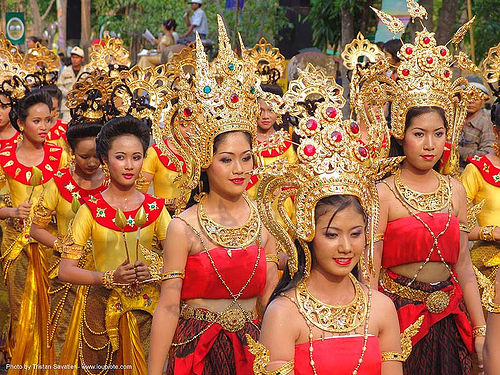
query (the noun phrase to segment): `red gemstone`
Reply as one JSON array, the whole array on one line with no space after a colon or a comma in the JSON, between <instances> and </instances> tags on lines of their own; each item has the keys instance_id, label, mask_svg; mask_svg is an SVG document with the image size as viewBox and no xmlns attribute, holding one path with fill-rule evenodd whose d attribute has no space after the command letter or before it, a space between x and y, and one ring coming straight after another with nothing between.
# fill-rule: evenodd
<instances>
[{"instance_id":1,"label":"red gemstone","mask_svg":"<svg viewBox=\"0 0 500 375\"><path fill-rule=\"evenodd\" d=\"M444 75L447 79L450 75L450 71L449 70L445 70L444 73Z\"/></svg>"},{"instance_id":2,"label":"red gemstone","mask_svg":"<svg viewBox=\"0 0 500 375\"><path fill-rule=\"evenodd\" d=\"M148 299L149 298L147 294L144 294L143 297L143 299Z\"/></svg>"},{"instance_id":3,"label":"red gemstone","mask_svg":"<svg viewBox=\"0 0 500 375\"><path fill-rule=\"evenodd\" d=\"M332 139L336 142L340 142L342 139L342 135L341 133L337 131L333 131L331 134Z\"/></svg>"},{"instance_id":4,"label":"red gemstone","mask_svg":"<svg viewBox=\"0 0 500 375\"><path fill-rule=\"evenodd\" d=\"M359 147L358 152L359 150L359 154L364 158L367 157L368 153L367 149L364 147Z\"/></svg>"},{"instance_id":5,"label":"red gemstone","mask_svg":"<svg viewBox=\"0 0 500 375\"><path fill-rule=\"evenodd\" d=\"M189 117L191 116L193 112L191 108L190 107L186 107L183 112L185 117Z\"/></svg>"},{"instance_id":6,"label":"red gemstone","mask_svg":"<svg viewBox=\"0 0 500 375\"><path fill-rule=\"evenodd\" d=\"M430 38L428 37L424 37L423 41L426 45L427 44L430 42Z\"/></svg>"},{"instance_id":7,"label":"red gemstone","mask_svg":"<svg viewBox=\"0 0 500 375\"><path fill-rule=\"evenodd\" d=\"M406 52L408 55L412 54L413 51L411 47L407 47L406 50Z\"/></svg>"},{"instance_id":8,"label":"red gemstone","mask_svg":"<svg viewBox=\"0 0 500 375\"><path fill-rule=\"evenodd\" d=\"M443 56L446 56L447 52L448 51L444 48L440 50L440 54Z\"/></svg>"},{"instance_id":9,"label":"red gemstone","mask_svg":"<svg viewBox=\"0 0 500 375\"><path fill-rule=\"evenodd\" d=\"M231 98L231 102L233 103L237 103L239 100L239 96L236 94L232 94L230 100Z\"/></svg>"},{"instance_id":10,"label":"red gemstone","mask_svg":"<svg viewBox=\"0 0 500 375\"><path fill-rule=\"evenodd\" d=\"M326 110L326 113L328 117L332 118L336 117L337 113L337 110L336 109L332 107L328 107Z\"/></svg>"},{"instance_id":11,"label":"red gemstone","mask_svg":"<svg viewBox=\"0 0 500 375\"><path fill-rule=\"evenodd\" d=\"M404 76L408 76L409 74L409 70L407 69L403 69L402 71L402 75Z\"/></svg>"},{"instance_id":12,"label":"red gemstone","mask_svg":"<svg viewBox=\"0 0 500 375\"><path fill-rule=\"evenodd\" d=\"M426 61L428 64L432 64L433 62L433 58L432 57L428 57L427 56Z\"/></svg>"},{"instance_id":13,"label":"red gemstone","mask_svg":"<svg viewBox=\"0 0 500 375\"><path fill-rule=\"evenodd\" d=\"M313 156L316 152L316 150L314 146L312 145L306 145L304 148L304 154L308 156Z\"/></svg>"},{"instance_id":14,"label":"red gemstone","mask_svg":"<svg viewBox=\"0 0 500 375\"><path fill-rule=\"evenodd\" d=\"M316 120L312 119L309 119L306 123L306 125L307 129L312 130L316 130L318 125Z\"/></svg>"},{"instance_id":15,"label":"red gemstone","mask_svg":"<svg viewBox=\"0 0 500 375\"><path fill-rule=\"evenodd\" d=\"M351 122L350 127L352 132L355 134L359 133L359 125L355 122Z\"/></svg>"}]
</instances>

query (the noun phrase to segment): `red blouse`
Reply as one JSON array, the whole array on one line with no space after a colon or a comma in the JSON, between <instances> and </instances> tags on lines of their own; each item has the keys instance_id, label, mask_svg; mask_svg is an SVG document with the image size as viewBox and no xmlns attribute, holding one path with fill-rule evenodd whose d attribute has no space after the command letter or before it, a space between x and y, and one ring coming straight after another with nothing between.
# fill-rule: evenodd
<instances>
[{"instance_id":1,"label":"red blouse","mask_svg":"<svg viewBox=\"0 0 500 375\"><path fill-rule=\"evenodd\" d=\"M433 245L434 240L428 230L419 220L412 216L401 218L388 222L384 237L384 245L382 259L382 267L386 269L392 267L404 264L420 262L424 262L432 248L433 250L430 256L430 261L440 262L441 260L437 250ZM460 243L459 238L460 234L459 230L458 219L454 216L451 217L449 225L445 232L441 234L445 229L448 219L448 213L434 213L432 217L425 213L419 213L418 216L425 222L438 238L438 243L441 254L446 263L453 265L457 263L459 255Z\"/></svg>"},{"instance_id":2,"label":"red blouse","mask_svg":"<svg viewBox=\"0 0 500 375\"><path fill-rule=\"evenodd\" d=\"M254 275L242 293L240 298L250 298L262 295L264 291L266 280L266 269L265 250L261 247L260 256L258 259L258 247L254 245L242 250L232 250L232 256L229 257L225 248L220 247L209 250L210 254L219 273L233 294L238 294L251 276L255 267L255 263L258 262ZM185 269L185 277L183 283L181 294L181 300L198 298L213 299L228 299L232 298L229 292L222 283L214 269L206 252L202 252L188 257Z\"/></svg>"},{"instance_id":3,"label":"red blouse","mask_svg":"<svg viewBox=\"0 0 500 375\"><path fill-rule=\"evenodd\" d=\"M353 335L351 336L342 336L320 339L313 341L313 358L315 365L316 373L321 374L351 375L358 364L359 359L361 355L364 342L364 337L360 335ZM376 375L381 373L381 354L378 337L370 335L367 341L367 348L361 365L357 373L359 375ZM295 347L294 369L295 375L313 375L313 370L310 363L310 345L308 342L303 344L297 345Z\"/></svg>"}]
</instances>

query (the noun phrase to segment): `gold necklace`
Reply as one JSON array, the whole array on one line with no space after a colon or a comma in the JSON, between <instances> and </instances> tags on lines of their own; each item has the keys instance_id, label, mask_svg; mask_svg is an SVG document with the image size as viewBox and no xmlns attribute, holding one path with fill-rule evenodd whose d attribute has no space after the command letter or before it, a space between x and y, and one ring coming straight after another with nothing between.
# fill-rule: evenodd
<instances>
[{"instance_id":1,"label":"gold necklace","mask_svg":"<svg viewBox=\"0 0 500 375\"><path fill-rule=\"evenodd\" d=\"M242 195L250 208L250 214L245 224L241 226L233 226L235 227L221 225L212 220L205 212L203 203L206 198L206 196L201 199L198 206L198 217L200 226L205 234L215 243L226 249L229 257L231 257L231 249L239 249L244 248L254 242L255 242L261 231L261 221L256 208L250 201L246 195Z\"/></svg>"},{"instance_id":2,"label":"gold necklace","mask_svg":"<svg viewBox=\"0 0 500 375\"><path fill-rule=\"evenodd\" d=\"M336 333L345 333L353 331L361 325L366 318L367 312L367 301L366 296L360 284L352 274L348 274L351 280L355 289L355 294L354 298L349 304L337 306L325 304L311 294L307 288L305 280L298 283L296 289L296 297L298 302L299 310L306 319L308 321L318 328L324 331Z\"/></svg>"},{"instance_id":3,"label":"gold necklace","mask_svg":"<svg viewBox=\"0 0 500 375\"><path fill-rule=\"evenodd\" d=\"M426 213L440 211L447 207L450 203L451 191L450 185L442 175L436 172L433 172L439 181L439 187L433 192L427 193L415 191L401 181L401 169L398 169L395 174L394 184L399 195L406 203L410 207L419 212L428 212Z\"/></svg>"}]
</instances>

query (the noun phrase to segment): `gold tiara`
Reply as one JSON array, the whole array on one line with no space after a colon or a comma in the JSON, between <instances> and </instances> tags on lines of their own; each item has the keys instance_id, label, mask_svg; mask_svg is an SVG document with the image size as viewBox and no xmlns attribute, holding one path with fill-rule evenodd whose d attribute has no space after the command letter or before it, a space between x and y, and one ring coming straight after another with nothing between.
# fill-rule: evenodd
<instances>
[{"instance_id":1,"label":"gold tiara","mask_svg":"<svg viewBox=\"0 0 500 375\"><path fill-rule=\"evenodd\" d=\"M173 89L177 89L179 80L183 77L194 77L196 68L196 47L195 43L190 43L179 52L174 54L173 55L169 62L166 63L166 72L169 83L169 86Z\"/></svg>"},{"instance_id":2,"label":"gold tiara","mask_svg":"<svg viewBox=\"0 0 500 375\"><path fill-rule=\"evenodd\" d=\"M285 59L278 48L273 47L263 36L255 46L247 51L247 55L253 62L256 73L260 76L261 84L276 84L279 79L283 77L285 69Z\"/></svg>"},{"instance_id":3,"label":"gold tiara","mask_svg":"<svg viewBox=\"0 0 500 375\"><path fill-rule=\"evenodd\" d=\"M311 264L311 257L306 242L312 241L315 235L315 224L314 213L316 205L322 198L334 195L352 195L358 198L369 219L368 234L373 235L378 219L378 203L375 182L400 162L402 158L389 159L380 157L373 159L365 146L360 143L359 128L355 122L343 119L342 110L345 104L342 87L337 84L334 76L325 76L323 72L309 64L301 73L297 80L290 82L289 87L283 98L286 110L298 118L298 126L295 130L300 139L300 143L297 149L298 164L290 164L284 159L258 169L262 178L258 192L258 204L264 223L282 245L289 255L288 265L292 277L298 269L298 254L294 244L294 240L301 242L306 253L306 265L305 276L308 277ZM285 201L293 195L296 214L296 223L292 222L286 214ZM276 222L273 206L276 202L284 227ZM365 276L369 276L369 269L365 268Z\"/></svg>"},{"instance_id":4,"label":"gold tiara","mask_svg":"<svg viewBox=\"0 0 500 375\"><path fill-rule=\"evenodd\" d=\"M16 47L12 45L10 41L7 39L3 33L0 33L0 62L6 61L13 64L22 65L23 58Z\"/></svg>"},{"instance_id":5,"label":"gold tiara","mask_svg":"<svg viewBox=\"0 0 500 375\"><path fill-rule=\"evenodd\" d=\"M482 67L482 74L484 79L489 85L496 97L500 99L500 43L495 46L490 48L487 57L483 60Z\"/></svg>"},{"instance_id":6,"label":"gold tiara","mask_svg":"<svg viewBox=\"0 0 500 375\"><path fill-rule=\"evenodd\" d=\"M130 67L129 51L123 46L123 40L116 38L110 38L108 37L101 40L100 43L93 45L89 57L89 62L86 68L89 70L97 69L109 71L114 70L118 70Z\"/></svg>"},{"instance_id":7,"label":"gold tiara","mask_svg":"<svg viewBox=\"0 0 500 375\"><path fill-rule=\"evenodd\" d=\"M59 59L57 55L46 47L37 42L35 46L29 50L24 57L23 62L23 66L26 71L31 74L42 71L49 72L58 72L60 67Z\"/></svg>"}]
</instances>

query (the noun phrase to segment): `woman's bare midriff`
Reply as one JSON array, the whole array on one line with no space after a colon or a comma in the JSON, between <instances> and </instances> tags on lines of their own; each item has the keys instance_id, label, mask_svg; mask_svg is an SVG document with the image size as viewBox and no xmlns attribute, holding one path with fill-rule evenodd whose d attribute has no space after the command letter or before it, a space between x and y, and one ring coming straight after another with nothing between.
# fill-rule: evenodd
<instances>
[{"instance_id":1,"label":"woman's bare midriff","mask_svg":"<svg viewBox=\"0 0 500 375\"><path fill-rule=\"evenodd\" d=\"M199 298L195 299L189 299L184 302L191 306L195 308L201 308L206 309L213 312L222 312L228 308L232 304L231 308L239 308L237 304L233 304L233 301L229 299L208 299ZM255 310L257 301L257 297L253 297L255 298L241 299L237 300L240 306L246 311L251 312Z\"/></svg>"},{"instance_id":2,"label":"woman's bare midriff","mask_svg":"<svg viewBox=\"0 0 500 375\"><path fill-rule=\"evenodd\" d=\"M408 278L413 279L416 273L419 272L415 280L426 283L433 283L442 281L446 281L450 277L450 273L446 265L441 262L429 262L418 272L419 269L424 262L419 262L417 263L410 263L402 265L396 266L390 268L391 271L397 274Z\"/></svg>"}]
</instances>

